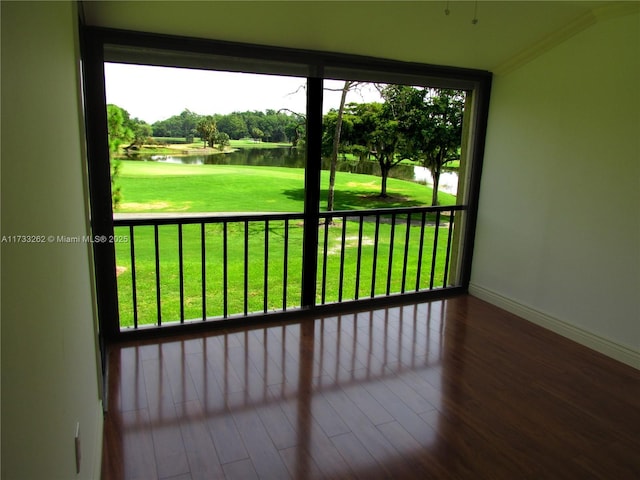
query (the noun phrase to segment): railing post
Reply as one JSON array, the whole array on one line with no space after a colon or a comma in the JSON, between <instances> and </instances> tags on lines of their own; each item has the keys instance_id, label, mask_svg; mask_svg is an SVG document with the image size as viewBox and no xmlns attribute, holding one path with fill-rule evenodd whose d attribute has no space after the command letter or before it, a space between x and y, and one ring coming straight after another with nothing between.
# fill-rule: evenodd
<instances>
[{"instance_id":1,"label":"railing post","mask_svg":"<svg viewBox=\"0 0 640 480\"><path fill-rule=\"evenodd\" d=\"M320 76L320 72L315 72L316 76L307 78L307 110L305 188L304 211L302 284L301 307L306 308L315 307L317 268L318 232L319 218L321 154L322 110L323 82Z\"/></svg>"}]
</instances>

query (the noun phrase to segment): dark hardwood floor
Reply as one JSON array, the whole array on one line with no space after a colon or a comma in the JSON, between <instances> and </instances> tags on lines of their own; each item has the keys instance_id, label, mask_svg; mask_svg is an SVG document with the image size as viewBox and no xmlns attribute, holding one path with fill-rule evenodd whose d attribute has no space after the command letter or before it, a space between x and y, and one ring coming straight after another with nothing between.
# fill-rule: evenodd
<instances>
[{"instance_id":1,"label":"dark hardwood floor","mask_svg":"<svg viewBox=\"0 0 640 480\"><path fill-rule=\"evenodd\" d=\"M111 350L109 361L108 413L105 418L103 479L314 479L318 478L407 479L640 479L640 372L536 326L468 295L451 299L277 325L117 346Z\"/></svg>"}]
</instances>

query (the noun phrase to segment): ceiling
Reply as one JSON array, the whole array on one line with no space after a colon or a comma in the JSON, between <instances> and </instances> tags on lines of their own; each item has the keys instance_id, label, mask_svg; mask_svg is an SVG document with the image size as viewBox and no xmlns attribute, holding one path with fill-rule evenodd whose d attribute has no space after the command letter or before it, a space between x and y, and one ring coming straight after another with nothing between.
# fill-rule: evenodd
<instances>
[{"instance_id":1,"label":"ceiling","mask_svg":"<svg viewBox=\"0 0 640 480\"><path fill-rule=\"evenodd\" d=\"M102 1L81 3L87 25L268 45L364 55L406 61L488 70L500 74L513 69L599 20L638 9L640 2L574 1L338 1L167 1Z\"/></svg>"}]
</instances>

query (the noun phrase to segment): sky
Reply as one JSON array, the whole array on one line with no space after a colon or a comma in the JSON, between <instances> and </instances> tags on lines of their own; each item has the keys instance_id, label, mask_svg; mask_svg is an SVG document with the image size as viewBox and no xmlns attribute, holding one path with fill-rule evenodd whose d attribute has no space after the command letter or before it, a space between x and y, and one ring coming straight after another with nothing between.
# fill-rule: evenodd
<instances>
[{"instance_id":1,"label":"sky","mask_svg":"<svg viewBox=\"0 0 640 480\"><path fill-rule=\"evenodd\" d=\"M136 117L150 124L180 114L185 108L202 115L230 113L236 111L258 111L287 109L304 114L306 106L306 93L304 86L306 82L304 78L196 70L191 69L105 63L105 78L107 103L115 104L128 111L131 117ZM347 97L347 102L361 102L380 101L380 97L373 87L364 88L359 92L350 92ZM340 92L324 91L324 111L339 107ZM324 88L341 88L343 81L326 80Z\"/></svg>"}]
</instances>

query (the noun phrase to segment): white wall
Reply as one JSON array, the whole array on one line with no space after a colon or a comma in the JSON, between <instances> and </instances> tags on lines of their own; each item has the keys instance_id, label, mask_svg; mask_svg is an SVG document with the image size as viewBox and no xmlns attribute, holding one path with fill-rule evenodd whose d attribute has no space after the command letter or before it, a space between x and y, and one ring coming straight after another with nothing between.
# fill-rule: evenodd
<instances>
[{"instance_id":1,"label":"white wall","mask_svg":"<svg viewBox=\"0 0 640 480\"><path fill-rule=\"evenodd\" d=\"M102 419L96 356L92 283L88 245L55 243L29 244L4 242L2 250L2 478L23 480L99 478ZM2 235L80 235L88 233L83 176L82 139L78 97L78 57L76 53L77 19L73 2L1 2L2 90L2 186ZM82 461L80 475L75 472L74 438L77 421L80 425Z\"/></svg>"},{"instance_id":2,"label":"white wall","mask_svg":"<svg viewBox=\"0 0 640 480\"><path fill-rule=\"evenodd\" d=\"M602 20L510 74L494 77L472 278L471 292L640 368L640 73L640 19L637 13Z\"/></svg>"}]
</instances>

